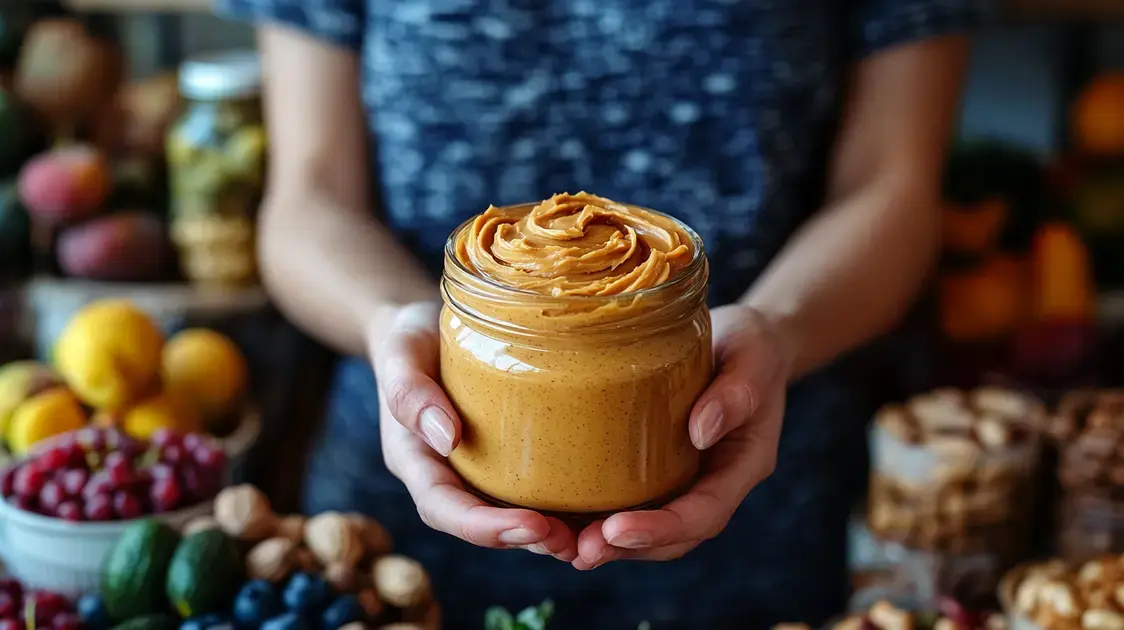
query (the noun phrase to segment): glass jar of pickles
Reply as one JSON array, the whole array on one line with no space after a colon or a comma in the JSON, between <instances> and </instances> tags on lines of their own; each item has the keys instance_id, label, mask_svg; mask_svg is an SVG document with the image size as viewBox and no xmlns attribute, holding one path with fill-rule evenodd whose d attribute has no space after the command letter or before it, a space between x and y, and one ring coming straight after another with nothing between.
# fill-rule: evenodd
<instances>
[{"instance_id":1,"label":"glass jar of pickles","mask_svg":"<svg viewBox=\"0 0 1124 630\"><path fill-rule=\"evenodd\" d=\"M235 51L196 57L188 60L180 67L179 88L185 104L182 114L169 130L166 144L171 196L172 237L180 253L181 268L190 281L202 284L239 285L256 281L255 217L263 194L266 151L266 138L261 109L261 69L255 52Z\"/></svg>"}]
</instances>

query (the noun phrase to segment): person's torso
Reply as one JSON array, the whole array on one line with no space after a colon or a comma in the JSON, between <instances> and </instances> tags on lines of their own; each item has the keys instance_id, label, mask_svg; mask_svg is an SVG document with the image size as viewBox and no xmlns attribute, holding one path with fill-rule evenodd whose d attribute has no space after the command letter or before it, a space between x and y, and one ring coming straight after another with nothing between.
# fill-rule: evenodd
<instances>
[{"instance_id":1,"label":"person's torso","mask_svg":"<svg viewBox=\"0 0 1124 630\"><path fill-rule=\"evenodd\" d=\"M834 117L844 53L845 18L836 0L741 1L727 0L368 0L364 61L364 99L373 129L375 177L386 221L434 273L439 273L442 246L453 227L486 207L542 199L556 192L581 190L666 211L687 221L703 238L713 267L712 304L735 300L819 201L823 157Z\"/></svg>"}]
</instances>

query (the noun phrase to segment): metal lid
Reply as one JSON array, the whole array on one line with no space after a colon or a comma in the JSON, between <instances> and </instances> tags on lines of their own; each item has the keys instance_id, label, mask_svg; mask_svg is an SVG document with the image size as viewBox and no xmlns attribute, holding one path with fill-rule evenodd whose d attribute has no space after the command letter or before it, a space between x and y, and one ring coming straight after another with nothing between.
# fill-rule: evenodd
<instances>
[{"instance_id":1,"label":"metal lid","mask_svg":"<svg viewBox=\"0 0 1124 630\"><path fill-rule=\"evenodd\" d=\"M260 94L261 82L261 70L260 61L256 52L247 50L237 50L198 56L188 59L181 65L179 73L179 90L185 98L200 100L219 100L254 96Z\"/></svg>"}]
</instances>

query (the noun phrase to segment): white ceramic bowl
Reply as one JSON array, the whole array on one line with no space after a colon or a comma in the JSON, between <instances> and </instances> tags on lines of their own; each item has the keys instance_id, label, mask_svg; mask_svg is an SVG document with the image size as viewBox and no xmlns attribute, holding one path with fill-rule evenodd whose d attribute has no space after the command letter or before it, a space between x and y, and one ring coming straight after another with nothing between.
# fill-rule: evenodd
<instances>
[{"instance_id":1,"label":"white ceramic bowl","mask_svg":"<svg viewBox=\"0 0 1124 630\"><path fill-rule=\"evenodd\" d=\"M133 521L76 523L24 511L0 500L0 545L8 574L18 579L27 587L48 590L72 597L99 589L101 562L122 533ZM180 527L196 516L210 515L213 502L206 501L195 506L155 516L174 527Z\"/></svg>"}]
</instances>

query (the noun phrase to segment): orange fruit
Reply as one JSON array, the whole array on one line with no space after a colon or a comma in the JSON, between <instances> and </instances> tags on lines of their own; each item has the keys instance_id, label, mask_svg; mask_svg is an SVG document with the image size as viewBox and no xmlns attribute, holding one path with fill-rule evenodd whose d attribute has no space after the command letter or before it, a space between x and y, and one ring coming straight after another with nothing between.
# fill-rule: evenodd
<instances>
[{"instance_id":1,"label":"orange fruit","mask_svg":"<svg viewBox=\"0 0 1124 630\"><path fill-rule=\"evenodd\" d=\"M1124 155L1124 72L1104 73L1095 78L1086 86L1073 105L1071 112L1071 121L1074 144L1084 153L1099 156Z\"/></svg>"}]
</instances>

